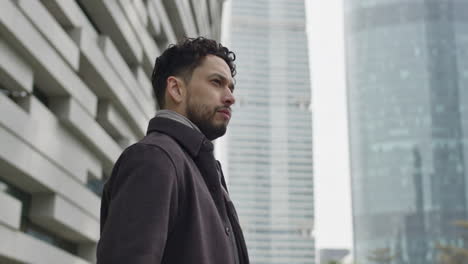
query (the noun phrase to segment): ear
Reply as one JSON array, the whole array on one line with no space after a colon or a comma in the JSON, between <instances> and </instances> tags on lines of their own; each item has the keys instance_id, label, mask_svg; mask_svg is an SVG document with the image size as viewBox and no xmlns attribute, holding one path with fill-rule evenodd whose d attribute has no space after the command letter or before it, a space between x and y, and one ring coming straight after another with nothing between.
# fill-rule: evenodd
<instances>
[{"instance_id":1,"label":"ear","mask_svg":"<svg viewBox=\"0 0 468 264\"><path fill-rule=\"evenodd\" d=\"M179 104L185 100L186 93L186 89L184 81L180 78L173 76L169 76L167 79L167 85L166 92L167 90L167 95L175 104Z\"/></svg>"}]
</instances>

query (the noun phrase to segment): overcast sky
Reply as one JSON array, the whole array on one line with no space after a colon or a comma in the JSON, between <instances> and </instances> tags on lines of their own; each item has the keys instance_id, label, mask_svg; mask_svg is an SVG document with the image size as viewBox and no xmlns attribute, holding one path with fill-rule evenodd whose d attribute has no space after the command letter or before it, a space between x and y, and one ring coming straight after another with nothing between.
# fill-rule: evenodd
<instances>
[{"instance_id":1,"label":"overcast sky","mask_svg":"<svg viewBox=\"0 0 468 264\"><path fill-rule=\"evenodd\" d=\"M314 159L315 205L316 222L315 231L317 242L317 248L337 248L341 247L352 248L352 226L348 146L345 80L344 57L343 13L342 0L311 0L307 2L308 27L312 81L312 95Z\"/></svg>"}]
</instances>

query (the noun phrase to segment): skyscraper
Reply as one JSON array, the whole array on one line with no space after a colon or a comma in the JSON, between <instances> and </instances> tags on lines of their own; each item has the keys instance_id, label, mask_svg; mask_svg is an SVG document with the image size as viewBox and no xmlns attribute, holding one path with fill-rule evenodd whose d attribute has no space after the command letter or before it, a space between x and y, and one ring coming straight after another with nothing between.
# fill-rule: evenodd
<instances>
[{"instance_id":1,"label":"skyscraper","mask_svg":"<svg viewBox=\"0 0 468 264\"><path fill-rule=\"evenodd\" d=\"M468 92L468 35L467 18L468 4L461 1L370 1L353 0L345 2L350 136L355 246L355 255L357 263L431 264L447 252L443 248L462 248L468 246L462 236L460 221L467 219L467 174Z\"/></svg>"},{"instance_id":2,"label":"skyscraper","mask_svg":"<svg viewBox=\"0 0 468 264\"><path fill-rule=\"evenodd\" d=\"M319 263L322 264L328 264L333 261L334 262L339 262L347 256L350 252L348 249L336 249L338 248L333 249L329 248L319 249Z\"/></svg>"},{"instance_id":3,"label":"skyscraper","mask_svg":"<svg viewBox=\"0 0 468 264\"><path fill-rule=\"evenodd\" d=\"M236 205L246 237L252 263L314 263L314 239L312 234L314 219L313 204L312 145L310 99L310 81L308 51L308 42L306 34L305 0L234 0L232 4L230 27L230 47L237 53L238 72L236 94L237 101L227 140L229 182L231 194Z\"/></svg>"}]
</instances>

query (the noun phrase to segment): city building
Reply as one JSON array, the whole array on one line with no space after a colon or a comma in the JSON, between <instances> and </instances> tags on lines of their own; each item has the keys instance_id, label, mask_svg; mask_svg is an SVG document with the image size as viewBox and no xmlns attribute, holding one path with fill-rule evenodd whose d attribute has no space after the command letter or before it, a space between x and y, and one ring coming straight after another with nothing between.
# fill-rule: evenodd
<instances>
[{"instance_id":1,"label":"city building","mask_svg":"<svg viewBox=\"0 0 468 264\"><path fill-rule=\"evenodd\" d=\"M231 4L228 36L230 40L229 45L237 54L236 100L226 142L229 183L230 192L237 209L246 238L252 264L268 263L273 264L315 263L314 212L311 115L310 104L310 83L308 42L306 31L305 0L234 0Z\"/></svg>"},{"instance_id":2,"label":"city building","mask_svg":"<svg viewBox=\"0 0 468 264\"><path fill-rule=\"evenodd\" d=\"M150 78L155 58L170 44L183 37L201 35L217 39L220 37L222 0L75 0L2 0L0 7L0 263L86 264L95 262L95 247L99 238L100 194L102 184L122 150L145 134L148 120L155 115Z\"/></svg>"},{"instance_id":3,"label":"city building","mask_svg":"<svg viewBox=\"0 0 468 264\"><path fill-rule=\"evenodd\" d=\"M338 263L341 264L355 264L354 259L354 257L352 253L350 251L350 253L342 258Z\"/></svg>"},{"instance_id":4,"label":"city building","mask_svg":"<svg viewBox=\"0 0 468 264\"><path fill-rule=\"evenodd\" d=\"M348 256L348 254L351 252L347 249L331 249L325 248L327 249L320 249L319 252L319 263L321 264L340 263L342 259L343 259Z\"/></svg>"},{"instance_id":5,"label":"city building","mask_svg":"<svg viewBox=\"0 0 468 264\"><path fill-rule=\"evenodd\" d=\"M357 263L428 264L437 263L441 256L468 246L461 229L468 216L467 204L468 120L468 33L467 20L468 4L461 1L363 1L344 1L347 60L348 97L352 178L355 258Z\"/></svg>"}]
</instances>

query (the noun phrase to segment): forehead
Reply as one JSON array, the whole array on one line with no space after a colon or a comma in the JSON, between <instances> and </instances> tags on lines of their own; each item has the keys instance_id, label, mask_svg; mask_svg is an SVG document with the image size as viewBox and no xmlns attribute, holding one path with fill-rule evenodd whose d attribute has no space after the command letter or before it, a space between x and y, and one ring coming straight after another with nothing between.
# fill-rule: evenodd
<instances>
[{"instance_id":1,"label":"forehead","mask_svg":"<svg viewBox=\"0 0 468 264\"><path fill-rule=\"evenodd\" d=\"M231 72L229 67L227 63L221 58L217 56L213 55L207 55L202 62L197 68L196 70L202 71L208 74L216 73L224 75L227 79L232 79Z\"/></svg>"}]
</instances>

